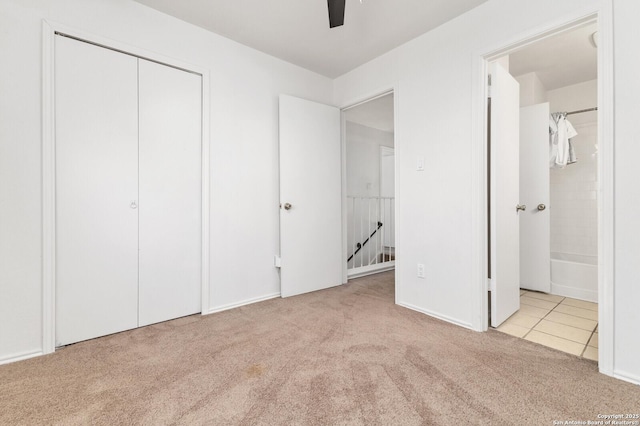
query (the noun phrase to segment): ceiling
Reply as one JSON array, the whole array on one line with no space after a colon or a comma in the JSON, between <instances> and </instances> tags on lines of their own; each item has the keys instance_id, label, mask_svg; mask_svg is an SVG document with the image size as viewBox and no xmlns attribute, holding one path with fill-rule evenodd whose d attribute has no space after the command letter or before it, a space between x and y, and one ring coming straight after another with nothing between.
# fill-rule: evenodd
<instances>
[{"instance_id":1,"label":"ceiling","mask_svg":"<svg viewBox=\"0 0 640 426\"><path fill-rule=\"evenodd\" d=\"M597 50L593 46L590 40L591 36L597 29L597 23L588 25L535 43L515 53L510 55L510 74L517 76L535 71L547 90L551 90L586 81L595 79L597 68ZM393 95L392 93L356 106L345 111L345 120L388 132L394 132L394 108Z\"/></svg>"},{"instance_id":2,"label":"ceiling","mask_svg":"<svg viewBox=\"0 0 640 426\"><path fill-rule=\"evenodd\" d=\"M345 25L329 29L327 0L190 0L186 1L164 0L135 0L145 5L289 62L331 78L335 78L444 23L483 3L488 0L346 0Z\"/></svg>"},{"instance_id":3,"label":"ceiling","mask_svg":"<svg viewBox=\"0 0 640 426\"><path fill-rule=\"evenodd\" d=\"M509 56L509 73L516 77L531 72L535 72L547 90L551 90L579 83L597 78L597 50L591 42L591 36L597 29L597 24L593 23L559 35L553 36L528 46Z\"/></svg>"},{"instance_id":4,"label":"ceiling","mask_svg":"<svg viewBox=\"0 0 640 426\"><path fill-rule=\"evenodd\" d=\"M364 103L345 111L345 120L387 132L394 132L394 110L393 93L386 95Z\"/></svg>"}]
</instances>

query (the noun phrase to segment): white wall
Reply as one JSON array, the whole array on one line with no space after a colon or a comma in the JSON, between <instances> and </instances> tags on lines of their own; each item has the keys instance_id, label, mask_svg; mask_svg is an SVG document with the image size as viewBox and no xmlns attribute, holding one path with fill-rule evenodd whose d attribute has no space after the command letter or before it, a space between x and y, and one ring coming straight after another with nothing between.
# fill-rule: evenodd
<instances>
[{"instance_id":1,"label":"white wall","mask_svg":"<svg viewBox=\"0 0 640 426\"><path fill-rule=\"evenodd\" d=\"M597 192L598 186L596 145L598 140L597 112L588 112L566 116L579 134L572 141L577 157L577 162L562 169L550 169L550 197L551 251L594 256L598 256L598 211ZM565 112L597 107L597 80L585 82L553 90L547 92L551 112Z\"/></svg>"},{"instance_id":2,"label":"white wall","mask_svg":"<svg viewBox=\"0 0 640 426\"><path fill-rule=\"evenodd\" d=\"M472 153L472 68L474 56L482 51L502 47L527 28L547 24L589 4L593 6L596 2L568 1L557 4L547 0L547 6L521 1L493 0L337 79L335 90L337 103L347 105L355 99L361 99L383 87L397 86L396 168L397 184L396 203L398 234L397 247L398 261L396 269L398 302L469 327L479 327L479 314L472 309L477 278L472 276L472 226L474 213L471 206L473 182L471 157ZM416 266L419 262L426 265L426 279L417 279ZM424 172L416 171L416 158L424 155L426 168Z\"/></svg>"},{"instance_id":3,"label":"white wall","mask_svg":"<svg viewBox=\"0 0 640 426\"><path fill-rule=\"evenodd\" d=\"M392 132L386 132L359 124L347 121L346 124L346 141L347 181L347 196L378 196L380 189L380 146L393 147L393 140L394 136Z\"/></svg>"},{"instance_id":4,"label":"white wall","mask_svg":"<svg viewBox=\"0 0 640 426\"><path fill-rule=\"evenodd\" d=\"M523 107L545 102L547 101L546 89L541 81L535 72L532 72L515 77L520 86L520 106Z\"/></svg>"},{"instance_id":5,"label":"white wall","mask_svg":"<svg viewBox=\"0 0 640 426\"><path fill-rule=\"evenodd\" d=\"M273 255L279 252L278 202L278 94L285 93L325 103L331 103L332 83L329 79L251 49L128 0L2 0L0 4L0 51L4 60L0 72L0 296L0 361L42 351L41 314L42 285L41 276L41 118L42 18L50 20L94 34L211 69L211 277L210 306L217 308L278 294L280 290L278 273L273 264Z\"/></svg>"},{"instance_id":6,"label":"white wall","mask_svg":"<svg viewBox=\"0 0 640 426\"><path fill-rule=\"evenodd\" d=\"M513 43L540 31L586 15L607 4L606 0L567 0L563 1L491 0L473 10L337 79L335 86L336 104L345 105L391 86L396 86L397 108L396 140L398 236L396 278L398 303L477 329L482 320L474 304L478 293L478 277L473 276L474 259L472 255L474 213L471 203L475 177L472 173L472 107L474 58L481 54ZM635 75L640 63L637 53L636 17L640 15L640 3L614 0L615 43L615 150L615 229L615 335L614 374L640 381L640 341L635 337L640 326L640 288L637 284L640 268L640 224L637 220L640 210L639 168L640 146L636 137L637 119L640 115L640 82ZM416 156L426 156L426 172L416 172ZM427 279L417 279L416 263L425 263Z\"/></svg>"}]
</instances>

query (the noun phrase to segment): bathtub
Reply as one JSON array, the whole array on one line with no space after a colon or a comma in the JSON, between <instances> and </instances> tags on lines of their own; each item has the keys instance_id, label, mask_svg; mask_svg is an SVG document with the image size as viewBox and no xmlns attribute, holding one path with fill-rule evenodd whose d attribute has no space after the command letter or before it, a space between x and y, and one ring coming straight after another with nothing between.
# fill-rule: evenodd
<instances>
[{"instance_id":1,"label":"bathtub","mask_svg":"<svg viewBox=\"0 0 640 426\"><path fill-rule=\"evenodd\" d=\"M579 299L597 303L598 299L598 273L597 256L562 253L551 252L551 293L557 295Z\"/></svg>"}]
</instances>

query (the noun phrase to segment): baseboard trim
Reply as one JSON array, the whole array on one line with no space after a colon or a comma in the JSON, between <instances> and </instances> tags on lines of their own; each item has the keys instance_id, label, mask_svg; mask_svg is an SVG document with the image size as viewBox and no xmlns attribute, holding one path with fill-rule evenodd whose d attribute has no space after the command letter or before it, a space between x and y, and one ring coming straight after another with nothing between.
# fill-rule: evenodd
<instances>
[{"instance_id":1,"label":"baseboard trim","mask_svg":"<svg viewBox=\"0 0 640 426\"><path fill-rule=\"evenodd\" d=\"M569 286L561 285L551 282L551 294L566 297L587 301L595 303L598 303L598 295L597 291L587 290Z\"/></svg>"},{"instance_id":2,"label":"baseboard trim","mask_svg":"<svg viewBox=\"0 0 640 426\"><path fill-rule=\"evenodd\" d=\"M614 371L613 377L622 380L636 385L640 385L640 376L629 373L622 371Z\"/></svg>"},{"instance_id":3,"label":"baseboard trim","mask_svg":"<svg viewBox=\"0 0 640 426\"><path fill-rule=\"evenodd\" d=\"M395 269L395 261L391 261L386 265L372 265L368 267L358 268L353 269L348 271L348 279L353 279L375 274L388 271Z\"/></svg>"},{"instance_id":4,"label":"baseboard trim","mask_svg":"<svg viewBox=\"0 0 640 426\"><path fill-rule=\"evenodd\" d=\"M396 303L400 306L419 312L455 325L475 331L470 323L464 322L445 315L415 306L410 304L404 303Z\"/></svg>"},{"instance_id":5,"label":"baseboard trim","mask_svg":"<svg viewBox=\"0 0 640 426\"><path fill-rule=\"evenodd\" d=\"M280 297L282 293L278 292L270 294L233 303L216 307L210 308L207 312L203 312L203 315L207 315L232 309L239 307L248 305Z\"/></svg>"},{"instance_id":6,"label":"baseboard trim","mask_svg":"<svg viewBox=\"0 0 640 426\"><path fill-rule=\"evenodd\" d=\"M36 351L33 351L16 354L6 357L0 359L0 365L7 364L28 359L44 355L44 352L40 350Z\"/></svg>"}]
</instances>

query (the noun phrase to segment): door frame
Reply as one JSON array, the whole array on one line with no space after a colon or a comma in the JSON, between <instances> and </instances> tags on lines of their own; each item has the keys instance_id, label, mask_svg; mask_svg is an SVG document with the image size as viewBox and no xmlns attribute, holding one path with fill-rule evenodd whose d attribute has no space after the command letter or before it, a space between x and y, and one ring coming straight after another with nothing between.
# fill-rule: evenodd
<instances>
[{"instance_id":1,"label":"door frame","mask_svg":"<svg viewBox=\"0 0 640 426\"><path fill-rule=\"evenodd\" d=\"M380 171L379 175L380 183L380 187L382 186L383 176L382 168L383 158L384 156L388 156L393 155L394 157L394 167L395 165L395 146L394 148L382 145L379 148L380 158ZM394 180L395 178L395 168L394 170Z\"/></svg>"},{"instance_id":2,"label":"door frame","mask_svg":"<svg viewBox=\"0 0 640 426\"><path fill-rule=\"evenodd\" d=\"M395 140L394 143L394 148L390 147L381 145L379 151L380 158L379 159L379 184L380 190L382 193L383 171L383 158L386 156L393 156L394 160L394 199L395 197L395 179L396 175L395 170ZM384 242L384 230L381 237ZM395 210L393 216L395 222ZM395 246L395 234L393 242ZM391 243L391 239L389 242ZM394 267L395 269L395 262Z\"/></svg>"},{"instance_id":3,"label":"door frame","mask_svg":"<svg viewBox=\"0 0 640 426\"><path fill-rule=\"evenodd\" d=\"M604 0L599 7L589 6L578 10L553 22L532 29L473 53L472 110L472 173L474 177L472 185L472 210L475 214L472 225L474 245L472 249L473 273L477 291L472 305L473 313L473 329L485 332L488 328L488 301L487 294L489 285L487 277L488 242L487 231L487 121L486 100L488 92L488 62L530 44L588 23L597 22L599 39L598 48L598 133L599 156L598 171L600 183L598 197L598 254L599 258L598 279L599 327L599 372L614 377L614 167L614 163L613 40L613 9L612 0Z\"/></svg>"},{"instance_id":4,"label":"door frame","mask_svg":"<svg viewBox=\"0 0 640 426\"><path fill-rule=\"evenodd\" d=\"M201 314L209 313L209 257L210 243L209 239L210 213L210 179L209 175L210 151L210 122L209 69L188 63L141 48L90 33L45 19L42 23L42 150L42 287L43 291L42 302L42 354L55 352L55 301L56 297L55 268L56 264L55 205L56 196L55 165L55 36L59 33L106 48L169 66L200 75L202 79L201 92L202 100L201 169Z\"/></svg>"},{"instance_id":5,"label":"door frame","mask_svg":"<svg viewBox=\"0 0 640 426\"><path fill-rule=\"evenodd\" d=\"M395 297L394 302L399 300L398 270L397 265L399 241L398 235L399 219L398 221L399 201L398 166L399 140L398 133L398 119L399 91L397 85L382 88L366 95L347 102L340 106L341 114L341 139L342 161L342 247L343 251L342 272L342 280L345 285L348 281L347 263L348 255L348 234L347 230L348 220L347 215L348 211L347 192L347 170L346 147L346 123L345 112L350 109L387 95L393 94L394 98L394 166L395 181L394 184L395 210L396 214L394 218L394 239L396 246L395 250L396 258L394 265L395 293Z\"/></svg>"}]
</instances>

